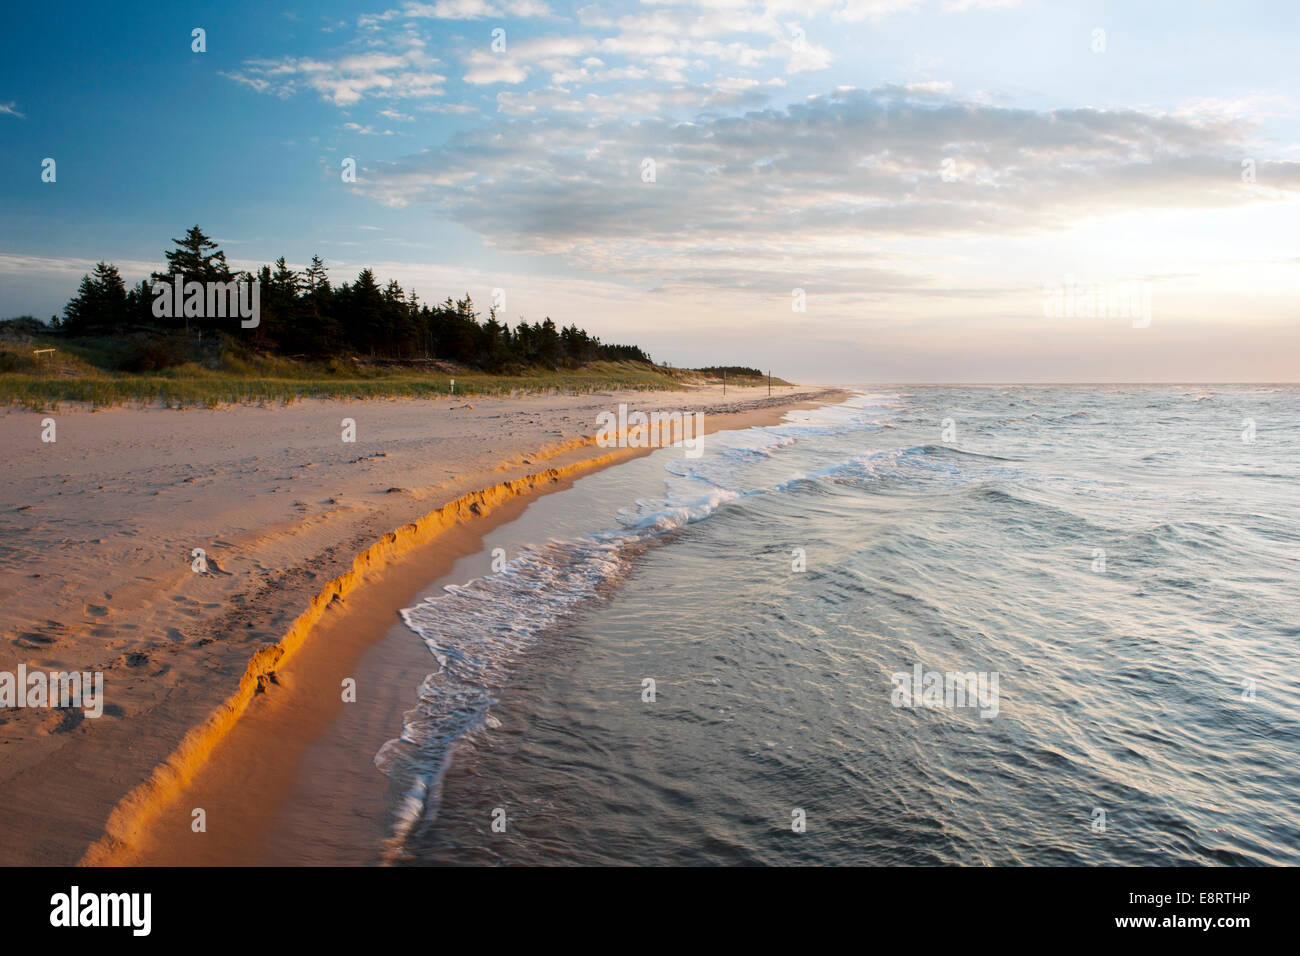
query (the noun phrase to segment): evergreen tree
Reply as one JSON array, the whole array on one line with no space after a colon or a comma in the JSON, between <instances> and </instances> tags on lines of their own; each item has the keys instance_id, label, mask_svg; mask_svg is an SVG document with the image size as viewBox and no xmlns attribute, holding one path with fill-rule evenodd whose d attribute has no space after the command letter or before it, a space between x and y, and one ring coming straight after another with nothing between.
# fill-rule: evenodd
<instances>
[{"instance_id":1,"label":"evergreen tree","mask_svg":"<svg viewBox=\"0 0 1300 956\"><path fill-rule=\"evenodd\" d=\"M421 356L444 359L494 371L531 367L573 367L598 359L650 361L637 346L607 345L574 324L559 329L551 318L529 324L521 317L513 330L491 308L482 324L469 293L458 301L448 297L436 306L422 305L413 289L407 294L395 280L381 286L371 269L362 270L354 283L331 286L325 262L316 255L302 274L289 267L284 257L248 276L232 272L217 244L194 225L166 254L168 273L153 273L153 279L171 286L178 272L187 282L230 283L243 277L260 282L261 323L241 340L265 351L332 359L355 352L396 359ZM72 334L135 323L155 326L153 284L144 280L128 292L116 267L102 261L82 280L78 292L67 305L61 326ZM231 335L232 329L212 316L197 320L200 331L210 327ZM180 311L172 321L173 327L194 325Z\"/></svg>"},{"instance_id":2,"label":"evergreen tree","mask_svg":"<svg viewBox=\"0 0 1300 956\"><path fill-rule=\"evenodd\" d=\"M172 239L177 247L165 253L169 271L165 273L153 273L153 279L160 281L171 281L176 274L183 274L186 281L207 282L211 281L228 282L232 277L224 252L218 248L217 243L205 235L199 226L195 225L188 230L183 239Z\"/></svg>"},{"instance_id":3,"label":"evergreen tree","mask_svg":"<svg viewBox=\"0 0 1300 956\"><path fill-rule=\"evenodd\" d=\"M560 339L555 324L550 317L546 317L544 323L537 329L538 339L538 356L540 360L552 368L556 367L560 357Z\"/></svg>"},{"instance_id":4,"label":"evergreen tree","mask_svg":"<svg viewBox=\"0 0 1300 956\"><path fill-rule=\"evenodd\" d=\"M83 276L77 295L65 306L65 329L75 334L94 328L116 328L130 319L126 288L117 266L100 261L92 274Z\"/></svg>"},{"instance_id":5,"label":"evergreen tree","mask_svg":"<svg viewBox=\"0 0 1300 956\"><path fill-rule=\"evenodd\" d=\"M342 312L345 332L348 340L355 347L372 355L377 353L381 328L384 302L382 293L371 270L367 268L360 273L356 281L346 292L345 306Z\"/></svg>"},{"instance_id":6,"label":"evergreen tree","mask_svg":"<svg viewBox=\"0 0 1300 956\"><path fill-rule=\"evenodd\" d=\"M310 266L304 271L302 285L304 292L310 297L318 292L327 294L330 290L326 265L319 255L313 255Z\"/></svg>"}]
</instances>

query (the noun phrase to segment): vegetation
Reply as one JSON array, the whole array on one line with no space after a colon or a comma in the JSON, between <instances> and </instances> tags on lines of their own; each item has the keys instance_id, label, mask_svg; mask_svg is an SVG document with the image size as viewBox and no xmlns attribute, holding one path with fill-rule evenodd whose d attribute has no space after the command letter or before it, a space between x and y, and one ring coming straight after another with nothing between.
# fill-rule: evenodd
<instances>
[{"instance_id":1,"label":"vegetation","mask_svg":"<svg viewBox=\"0 0 1300 956\"><path fill-rule=\"evenodd\" d=\"M484 322L469 296L429 306L391 280L382 287L368 268L351 283L332 284L320 256L302 273L289 268L283 257L254 274L233 272L217 245L195 225L165 255L168 268L128 290L116 266L102 261L81 282L76 295L48 325L28 315L0 323L0 400L40 409L68 400L104 405L138 402L181 405L284 401L308 397L360 398L449 394L473 394L544 390L579 391L610 387L667 388L720 377L721 367L694 372L657 366L639 346L606 344L576 326L558 327L551 319L509 327L491 308ZM155 314L154 282L170 285L178 272L188 282L258 281L260 288L259 322L255 328L242 329L237 318ZM763 378L759 370L728 366L728 382Z\"/></svg>"},{"instance_id":2,"label":"vegetation","mask_svg":"<svg viewBox=\"0 0 1300 956\"><path fill-rule=\"evenodd\" d=\"M455 379L455 395L508 394L515 392L576 392L610 388L663 389L677 387L678 383L640 363L596 363L578 370L549 373L537 371L517 376L493 375L479 372L457 373L384 373L371 370L352 375L336 375L306 365L275 377L256 377L232 371L199 369L189 365L154 375L93 374L65 377L0 372L0 402L20 404L38 411L56 407L60 401L86 402L96 408L131 403L161 403L169 407L208 406L236 403L289 403L302 398L361 398L446 396L451 393L450 382Z\"/></svg>"},{"instance_id":3,"label":"vegetation","mask_svg":"<svg viewBox=\"0 0 1300 956\"><path fill-rule=\"evenodd\" d=\"M288 267L284 257L252 274L231 272L223 252L195 225L166 253L167 267L128 291L116 266L101 261L82 281L77 294L67 305L60 328L71 336L120 331L124 328L190 333L200 338L229 334L239 326L228 318L209 316L155 316L154 282L169 286L178 273L188 282L259 281L260 315L257 327L239 331L240 342L246 348L270 354L323 360L352 355L397 359L444 359L488 372L516 374L530 367L564 369L599 360L651 362L637 346L609 345L575 326L560 328L549 318L529 325L522 320L512 329L491 309L482 323L469 296L435 305L421 304L414 290L408 293L394 280L381 287L370 268L362 270L353 283L331 284L324 261L317 255L302 274ZM174 350L168 355L155 354L141 364L148 367L169 358L171 364L183 364L183 356Z\"/></svg>"},{"instance_id":4,"label":"vegetation","mask_svg":"<svg viewBox=\"0 0 1300 956\"><path fill-rule=\"evenodd\" d=\"M694 370L708 381L722 381L725 377L726 381L741 385L767 381L768 373L758 369L740 366L711 366ZM779 380L773 379L773 384L789 384Z\"/></svg>"}]
</instances>

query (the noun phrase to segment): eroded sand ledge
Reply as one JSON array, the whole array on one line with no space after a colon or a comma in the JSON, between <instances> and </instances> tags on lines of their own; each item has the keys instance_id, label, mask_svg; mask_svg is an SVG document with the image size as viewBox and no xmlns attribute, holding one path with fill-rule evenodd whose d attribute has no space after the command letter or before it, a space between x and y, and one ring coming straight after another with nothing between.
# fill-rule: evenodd
<instances>
[{"instance_id":1,"label":"eroded sand ledge","mask_svg":"<svg viewBox=\"0 0 1300 956\"><path fill-rule=\"evenodd\" d=\"M31 733L7 741L0 778L0 795L15 811L1 827L4 862L109 863L127 860L150 821L180 793L249 706L259 689L304 643L329 606L394 561L459 523L572 476L629 457L635 450L608 451L593 447L594 411L624 400L639 409L704 409L720 428L739 411L771 410L832 394L802 390L766 399L763 390L731 390L724 403L717 391L615 394L473 401L470 415L445 403L382 403L383 422L418 433L416 453L425 460L405 461L408 473L447 464L443 448L430 455L428 432L460 415L450 440L476 449L458 480L385 495L375 474L346 484L348 498L363 490L380 497L369 509L339 509L360 520L341 522L312 514L283 526L260 527L254 542L266 552L305 551L308 566L340 569L322 586L312 587L315 573L276 567L281 579L241 593L220 580L239 607L215 601L199 629L216 636L165 648L175 663L158 674L180 673L161 690L144 691L138 705L93 734L88 721L61 733ZM118 410L72 420L78 424L110 418L102 438L131 463L115 475L102 450L83 459L89 467L76 478L82 495L98 480L134 481L132 491L141 492L130 432L148 410ZM52 642L58 651L36 662L84 661L88 655L114 645L111 628L73 625L49 615L45 623L79 639ZM186 571L163 580L145 580L157 591L131 609L113 608L116 616L136 619L133 627L161 629L170 609L160 599L196 582ZM297 417L329 432L342 406L350 413L375 411L375 403L320 403ZM225 452L222 463L228 477L247 477L249 443L260 447L276 438L258 433ZM231 409L194 414L209 422L262 416L297 434L302 422L282 422L281 410ZM61 575L61 583L88 596L95 587L127 588L91 566L78 582L76 573ZM207 449L210 436L195 435L189 421L168 421L168 444ZM12 638L1 654L30 649L23 639L42 634L39 626L5 617ZM254 480L225 493L257 506L281 487ZM31 479L48 478L49 462L19 460L19 479L9 491L22 502L24 470ZM365 528L402 510L418 513L395 530L365 536ZM233 549L212 555L220 575L238 578L241 554ZM339 462L317 486L338 483L337 465L407 456L390 452ZM447 498L446 492L501 472L520 474ZM60 570L59 556L45 552L35 578ZM541 424L543 419L556 439L535 452L549 432L532 426L516 437L507 426ZM217 647L222 652L196 665L190 647ZM0 418L4 431L17 431L18 414ZM430 511L419 505L430 496L446 502ZM123 555L118 580L134 570ZM277 456L273 468L282 472L292 465ZM217 502L225 512L243 501ZM181 528L177 535L193 540L193 529ZM154 411L154 415L184 416L188 413ZM431 421L429 412L452 413ZM326 457L313 445L311 458ZM534 470L543 459L553 467ZM5 554L5 571L15 563Z\"/></svg>"},{"instance_id":2,"label":"eroded sand ledge","mask_svg":"<svg viewBox=\"0 0 1300 956\"><path fill-rule=\"evenodd\" d=\"M347 596L394 559L427 542L461 520L486 515L502 503L573 473L591 470L623 456L608 453L466 494L381 538L357 556L348 571L328 582L312 599L308 607L278 642L253 654L235 692L200 725L189 732L174 753L152 773L151 778L127 795L114 809L107 822L105 836L90 846L79 865L113 865L118 854L136 844L154 816L177 796L267 682L275 680L276 669L303 646L333 600Z\"/></svg>"}]
</instances>

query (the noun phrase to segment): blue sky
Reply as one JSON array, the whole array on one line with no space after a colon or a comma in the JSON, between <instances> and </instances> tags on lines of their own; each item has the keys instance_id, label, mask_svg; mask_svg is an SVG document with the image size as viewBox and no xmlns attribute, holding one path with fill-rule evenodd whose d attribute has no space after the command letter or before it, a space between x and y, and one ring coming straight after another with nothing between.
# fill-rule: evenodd
<instances>
[{"instance_id":1,"label":"blue sky","mask_svg":"<svg viewBox=\"0 0 1300 956\"><path fill-rule=\"evenodd\" d=\"M769 366L804 380L1294 380L1296 376L1300 86L1295 66L1300 10L1292 3L1054 3L1007 0L729 0L561 4L544 0L443 0L433 3L264 5L46 4L10 8L0 52L0 315L57 312L94 260L114 260L132 281L158 265L169 240L197 222L247 268L283 255L299 267L318 252L340 282L367 265L432 299L506 289L508 318L575 320L610 341L634 341L675 364L731 362ZM1151 296L1150 323L1136 329L1126 315L1046 317L1044 290L1067 283L1114 290L1141 283ZM340 180L343 158L357 159L357 183ZM41 182L42 158L57 160L57 182ZM206 30L206 53L191 52L194 27ZM804 289L807 311L791 311L793 289ZM505 30L505 50L492 49L493 29ZM645 160L655 161L655 182L642 181Z\"/></svg>"}]
</instances>

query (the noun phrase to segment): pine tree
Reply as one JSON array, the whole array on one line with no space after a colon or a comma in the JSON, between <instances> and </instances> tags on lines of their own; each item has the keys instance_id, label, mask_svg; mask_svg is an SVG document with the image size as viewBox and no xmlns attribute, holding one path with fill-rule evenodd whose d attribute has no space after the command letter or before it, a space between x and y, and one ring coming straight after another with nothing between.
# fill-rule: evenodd
<instances>
[{"instance_id":1,"label":"pine tree","mask_svg":"<svg viewBox=\"0 0 1300 956\"><path fill-rule=\"evenodd\" d=\"M309 296L319 291L327 293L330 291L326 265L319 255L313 255L310 266L305 271L303 275L303 289Z\"/></svg>"},{"instance_id":2,"label":"pine tree","mask_svg":"<svg viewBox=\"0 0 1300 956\"><path fill-rule=\"evenodd\" d=\"M127 292L119 271L115 265L99 262L95 267L93 274L83 276L77 295L65 306L65 328L75 334L93 328L116 328L129 320Z\"/></svg>"},{"instance_id":3,"label":"pine tree","mask_svg":"<svg viewBox=\"0 0 1300 956\"><path fill-rule=\"evenodd\" d=\"M169 273L154 273L153 278L158 281L171 281L176 274L183 274L186 281L207 282L211 281L228 282L232 277L224 252L218 248L217 243L205 235L199 226L195 225L186 232L184 238L171 240L177 247L165 253Z\"/></svg>"},{"instance_id":4,"label":"pine tree","mask_svg":"<svg viewBox=\"0 0 1300 956\"><path fill-rule=\"evenodd\" d=\"M346 294L346 305L342 315L349 342L359 349L374 355L379 345L384 302L383 295L371 270L367 268L363 270Z\"/></svg>"}]
</instances>

